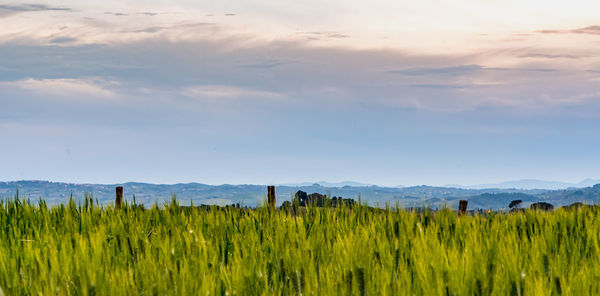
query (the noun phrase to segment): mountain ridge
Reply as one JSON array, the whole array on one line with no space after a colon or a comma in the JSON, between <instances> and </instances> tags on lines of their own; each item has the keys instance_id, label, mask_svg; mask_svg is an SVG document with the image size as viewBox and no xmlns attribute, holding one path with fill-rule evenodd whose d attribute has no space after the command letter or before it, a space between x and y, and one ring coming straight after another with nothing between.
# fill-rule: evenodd
<instances>
[{"instance_id":1,"label":"mountain ridge","mask_svg":"<svg viewBox=\"0 0 600 296\"><path fill-rule=\"evenodd\" d=\"M512 197L529 202L550 201L558 206L575 202L596 203L600 202L600 186L556 190L534 189L510 189L489 188L485 189L459 188L423 185L404 187L359 186L326 187L319 184L313 184L309 186L290 186L280 185L276 186L276 192L278 205L286 200L291 200L297 190L301 190L309 193L313 192L358 200L374 206L384 206L417 207L425 205L436 207L448 206L455 207L460 199L470 200L470 208L483 208L500 209L505 208ZM118 184L84 184L41 181L0 181L0 198L11 198L18 192L20 196L33 200L42 198L51 204L66 203L71 196L77 200L90 193L100 204L109 204L114 202L115 186L123 186L125 199L131 201L135 195L137 203L150 204L168 202L174 194L181 203L206 204L216 204L221 205L235 203L251 206L261 205L266 197L266 185L256 185L250 184L234 185L230 184L212 185L197 183L157 184L138 182L129 182Z\"/></svg>"},{"instance_id":2,"label":"mountain ridge","mask_svg":"<svg viewBox=\"0 0 600 296\"><path fill-rule=\"evenodd\" d=\"M539 189L556 190L574 188L578 188L589 187L594 185L600 183L600 179L595 179L587 178L579 182L574 183L559 181L551 181L535 179L522 179L505 181L497 183L490 183L471 185L466 185L450 184L445 186L470 189L485 189L489 188L508 189Z\"/></svg>"}]
</instances>

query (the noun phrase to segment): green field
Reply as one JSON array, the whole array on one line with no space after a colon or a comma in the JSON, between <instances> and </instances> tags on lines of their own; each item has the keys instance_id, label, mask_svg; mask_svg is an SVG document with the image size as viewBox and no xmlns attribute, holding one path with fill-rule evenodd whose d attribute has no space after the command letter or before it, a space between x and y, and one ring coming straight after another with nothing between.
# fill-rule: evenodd
<instances>
[{"instance_id":1,"label":"green field","mask_svg":"<svg viewBox=\"0 0 600 296\"><path fill-rule=\"evenodd\" d=\"M550 213L529 211L517 214L494 214L458 217L453 210L419 213L401 210L382 210L359 206L352 208L309 208L299 214L262 208L255 209L181 207L175 202L145 209L127 204L121 209L93 204L91 199L50 207L41 202L31 203L14 198L0 202L0 286L4 295L318 295L600 295L600 210L592 207L568 211L560 209Z\"/></svg>"}]
</instances>

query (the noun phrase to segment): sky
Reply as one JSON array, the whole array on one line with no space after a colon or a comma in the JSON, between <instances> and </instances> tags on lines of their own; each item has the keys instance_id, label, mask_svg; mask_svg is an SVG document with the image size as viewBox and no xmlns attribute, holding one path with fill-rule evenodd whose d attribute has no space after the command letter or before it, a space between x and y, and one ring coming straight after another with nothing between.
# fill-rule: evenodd
<instances>
[{"instance_id":1,"label":"sky","mask_svg":"<svg viewBox=\"0 0 600 296\"><path fill-rule=\"evenodd\" d=\"M600 178L600 41L600 1L435 0L407 1L304 0L300 1L251 0L245 1L148 0L114 1L0 1L0 180L45 180L84 183L118 183L132 181L159 183L199 182L209 184L277 184L324 180L331 182L349 180L388 186L405 185L477 184L530 178L576 182L586 178Z\"/></svg>"}]
</instances>

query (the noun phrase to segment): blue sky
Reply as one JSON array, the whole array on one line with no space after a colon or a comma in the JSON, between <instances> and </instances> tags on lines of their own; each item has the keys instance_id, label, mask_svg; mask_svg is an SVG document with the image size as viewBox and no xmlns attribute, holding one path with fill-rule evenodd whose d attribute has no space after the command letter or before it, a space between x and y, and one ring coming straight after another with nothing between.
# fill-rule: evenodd
<instances>
[{"instance_id":1,"label":"blue sky","mask_svg":"<svg viewBox=\"0 0 600 296\"><path fill-rule=\"evenodd\" d=\"M600 133L600 49L600 5L586 1L439 1L350 1L297 1L293 3L266 1L106 1L95 3L80 1L8 2L0 5L0 180L38 179L73 182L110 183L140 181L159 183L198 182L211 184L240 183L272 184L322 180L334 181L351 180L382 185L449 184L475 184L525 178L534 178L575 182L585 178L598 178Z\"/></svg>"}]
</instances>

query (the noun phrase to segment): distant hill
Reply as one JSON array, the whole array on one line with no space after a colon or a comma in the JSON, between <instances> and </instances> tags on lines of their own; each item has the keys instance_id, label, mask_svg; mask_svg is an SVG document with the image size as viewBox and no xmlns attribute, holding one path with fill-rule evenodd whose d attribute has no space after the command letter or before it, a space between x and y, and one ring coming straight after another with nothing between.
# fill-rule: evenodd
<instances>
[{"instance_id":1,"label":"distant hill","mask_svg":"<svg viewBox=\"0 0 600 296\"><path fill-rule=\"evenodd\" d=\"M580 182L576 183L572 183L556 181L548 181L533 179L524 179L520 180L507 181L498 183L483 184L466 186L460 185L447 185L453 187L471 189L497 188L502 189L508 189L512 188L517 189L523 189L527 190L534 189L542 189L553 190L573 188L578 188L589 187L594 185L600 183L600 180L590 179L585 179Z\"/></svg>"},{"instance_id":2,"label":"distant hill","mask_svg":"<svg viewBox=\"0 0 600 296\"><path fill-rule=\"evenodd\" d=\"M500 209L507 208L511 201L516 200L523 200L522 206L527 207L532 203L539 201L538 195L534 195L530 194L515 192L516 193L486 193L471 197L467 198L469 202L469 208L474 209L480 208L483 209Z\"/></svg>"},{"instance_id":3,"label":"distant hill","mask_svg":"<svg viewBox=\"0 0 600 296\"><path fill-rule=\"evenodd\" d=\"M582 188L566 190L559 190L546 192L538 195L546 201L555 205L567 205L576 202L582 202L588 204L600 204L600 184L597 184L591 187Z\"/></svg>"},{"instance_id":4,"label":"distant hill","mask_svg":"<svg viewBox=\"0 0 600 296\"><path fill-rule=\"evenodd\" d=\"M524 204L540 201L547 201L557 206L570 204L577 201L587 203L598 203L600 199L600 186L564 190L522 189L475 189L428 186L395 187L365 186L352 186L348 185L331 187L317 184L299 186L276 186L277 203L281 204L284 200L291 200L296 191L300 190L310 193L318 193L360 200L374 206L382 206L419 207L424 205L438 208L444 205L455 207L460 199L469 199L469 208L500 209L507 207L511 200L522 199ZM267 185L210 185L198 183L160 184L137 183L133 182L121 184L79 184L42 181L17 181L13 182L0 182L0 198L13 197L18 191L21 196L35 201L41 198L52 204L67 202L71 195L77 200L83 198L84 194L89 193L102 204L113 203L116 186L123 186L125 199L131 202L134 194L138 203L150 204L167 202L175 194L181 203L208 204L225 204L238 203L249 206L255 206L262 203L266 197Z\"/></svg>"},{"instance_id":5,"label":"distant hill","mask_svg":"<svg viewBox=\"0 0 600 296\"><path fill-rule=\"evenodd\" d=\"M317 184L324 187L342 187L346 186L359 187L374 186L373 184L369 184L356 182L352 181L332 182L323 181L320 181L316 182L306 182L298 183L280 184L280 186L298 187L307 186L311 186Z\"/></svg>"},{"instance_id":6,"label":"distant hill","mask_svg":"<svg viewBox=\"0 0 600 296\"><path fill-rule=\"evenodd\" d=\"M529 192L516 192L484 193L463 198L469 201L468 209L506 209L512 200L523 200L522 207L529 207L530 204L537 202L547 202L557 207L569 205L576 202L580 202L586 204L600 204L600 183L593 186L582 188L576 188L561 190L552 190L539 193ZM457 207L458 203L458 199L453 199L446 202L449 207ZM432 204L437 204L434 198Z\"/></svg>"}]
</instances>

